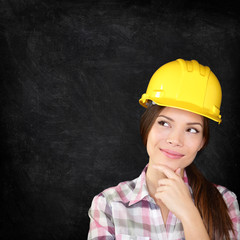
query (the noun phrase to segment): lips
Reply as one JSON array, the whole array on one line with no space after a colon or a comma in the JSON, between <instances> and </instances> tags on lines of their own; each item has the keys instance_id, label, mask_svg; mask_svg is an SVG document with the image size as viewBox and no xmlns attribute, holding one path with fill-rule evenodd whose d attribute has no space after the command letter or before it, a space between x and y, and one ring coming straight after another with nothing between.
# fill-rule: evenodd
<instances>
[{"instance_id":1,"label":"lips","mask_svg":"<svg viewBox=\"0 0 240 240\"><path fill-rule=\"evenodd\" d=\"M174 159L179 159L183 157L185 155L168 149L160 149L163 154L169 158Z\"/></svg>"}]
</instances>

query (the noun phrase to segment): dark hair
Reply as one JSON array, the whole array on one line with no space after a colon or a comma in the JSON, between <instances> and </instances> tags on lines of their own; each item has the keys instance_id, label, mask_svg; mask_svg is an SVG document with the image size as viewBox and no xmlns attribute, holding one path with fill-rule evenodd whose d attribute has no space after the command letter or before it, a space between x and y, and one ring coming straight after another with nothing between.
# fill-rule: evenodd
<instances>
[{"instance_id":1,"label":"dark hair","mask_svg":"<svg viewBox=\"0 0 240 240\"><path fill-rule=\"evenodd\" d=\"M225 237L226 240L230 240L229 230L234 233L233 229L232 222L228 213L228 209L225 202L217 188L203 176L203 175L193 163L186 167L186 171L188 178L189 184L192 189L195 204L199 211L209 235L212 240L217 236L217 239L221 239ZM151 129L153 124L164 107L156 105L150 105L143 114L141 118L140 125L140 133L144 144L146 147L148 135ZM207 145L209 138L209 124L208 119L204 117L203 131L204 145L201 150Z\"/></svg>"}]
</instances>

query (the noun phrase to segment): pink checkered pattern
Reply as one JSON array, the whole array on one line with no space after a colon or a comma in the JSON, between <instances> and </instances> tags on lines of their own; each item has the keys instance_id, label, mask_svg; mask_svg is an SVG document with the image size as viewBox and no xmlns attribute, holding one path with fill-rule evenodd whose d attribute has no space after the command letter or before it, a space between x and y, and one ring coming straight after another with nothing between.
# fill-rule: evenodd
<instances>
[{"instance_id":1,"label":"pink checkered pattern","mask_svg":"<svg viewBox=\"0 0 240 240\"><path fill-rule=\"evenodd\" d=\"M185 239L182 225L180 221L173 213L169 212L168 218L165 227L160 209L153 199L149 196L145 180L147 167L147 165L140 176L132 181L123 182L114 187L107 189L98 195L94 197L91 207L89 210L90 223L90 227L88 235L88 240L121 240L153 240L157 239L166 240L181 240ZM240 239L240 218L239 207L236 196L234 193L221 186L216 186L221 193L228 207L230 216L233 222L234 229L236 233L237 238L233 237L231 232L231 239L236 239ZM188 184L187 172L184 172L184 181L188 186L191 193L193 192Z\"/></svg>"}]
</instances>

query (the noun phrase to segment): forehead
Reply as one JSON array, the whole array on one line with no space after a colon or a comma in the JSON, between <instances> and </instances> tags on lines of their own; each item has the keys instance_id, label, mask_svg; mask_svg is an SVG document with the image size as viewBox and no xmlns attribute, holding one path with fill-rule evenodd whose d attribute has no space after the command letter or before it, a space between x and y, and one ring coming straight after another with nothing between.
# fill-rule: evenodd
<instances>
[{"instance_id":1,"label":"forehead","mask_svg":"<svg viewBox=\"0 0 240 240\"><path fill-rule=\"evenodd\" d=\"M167 107L163 108L159 114L159 115L163 115L168 117L172 119L177 122L178 121L193 122L197 122L202 123L203 121L203 116L199 115L200 114L193 113L189 111L184 110L171 107Z\"/></svg>"}]
</instances>

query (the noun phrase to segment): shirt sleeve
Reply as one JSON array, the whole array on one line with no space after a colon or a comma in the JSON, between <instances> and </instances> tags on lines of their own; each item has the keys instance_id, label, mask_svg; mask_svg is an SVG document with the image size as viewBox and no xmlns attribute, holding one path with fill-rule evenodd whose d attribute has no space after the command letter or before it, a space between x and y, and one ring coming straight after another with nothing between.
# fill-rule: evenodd
<instances>
[{"instance_id":1,"label":"shirt sleeve","mask_svg":"<svg viewBox=\"0 0 240 240\"><path fill-rule=\"evenodd\" d=\"M88 214L90 218L90 226L88 236L88 240L114 240L115 238L115 234L114 225L112 219L112 212L111 208L107 202L106 199L103 194L98 194L100 195L95 196L93 200L90 208Z\"/></svg>"},{"instance_id":2,"label":"shirt sleeve","mask_svg":"<svg viewBox=\"0 0 240 240\"><path fill-rule=\"evenodd\" d=\"M226 189L225 190L223 193L223 197L225 201L228 208L230 218L231 218L233 225L233 229L235 233L235 237L231 232L230 235L231 239L240 239L240 217L239 206L236 195L232 192Z\"/></svg>"}]
</instances>

